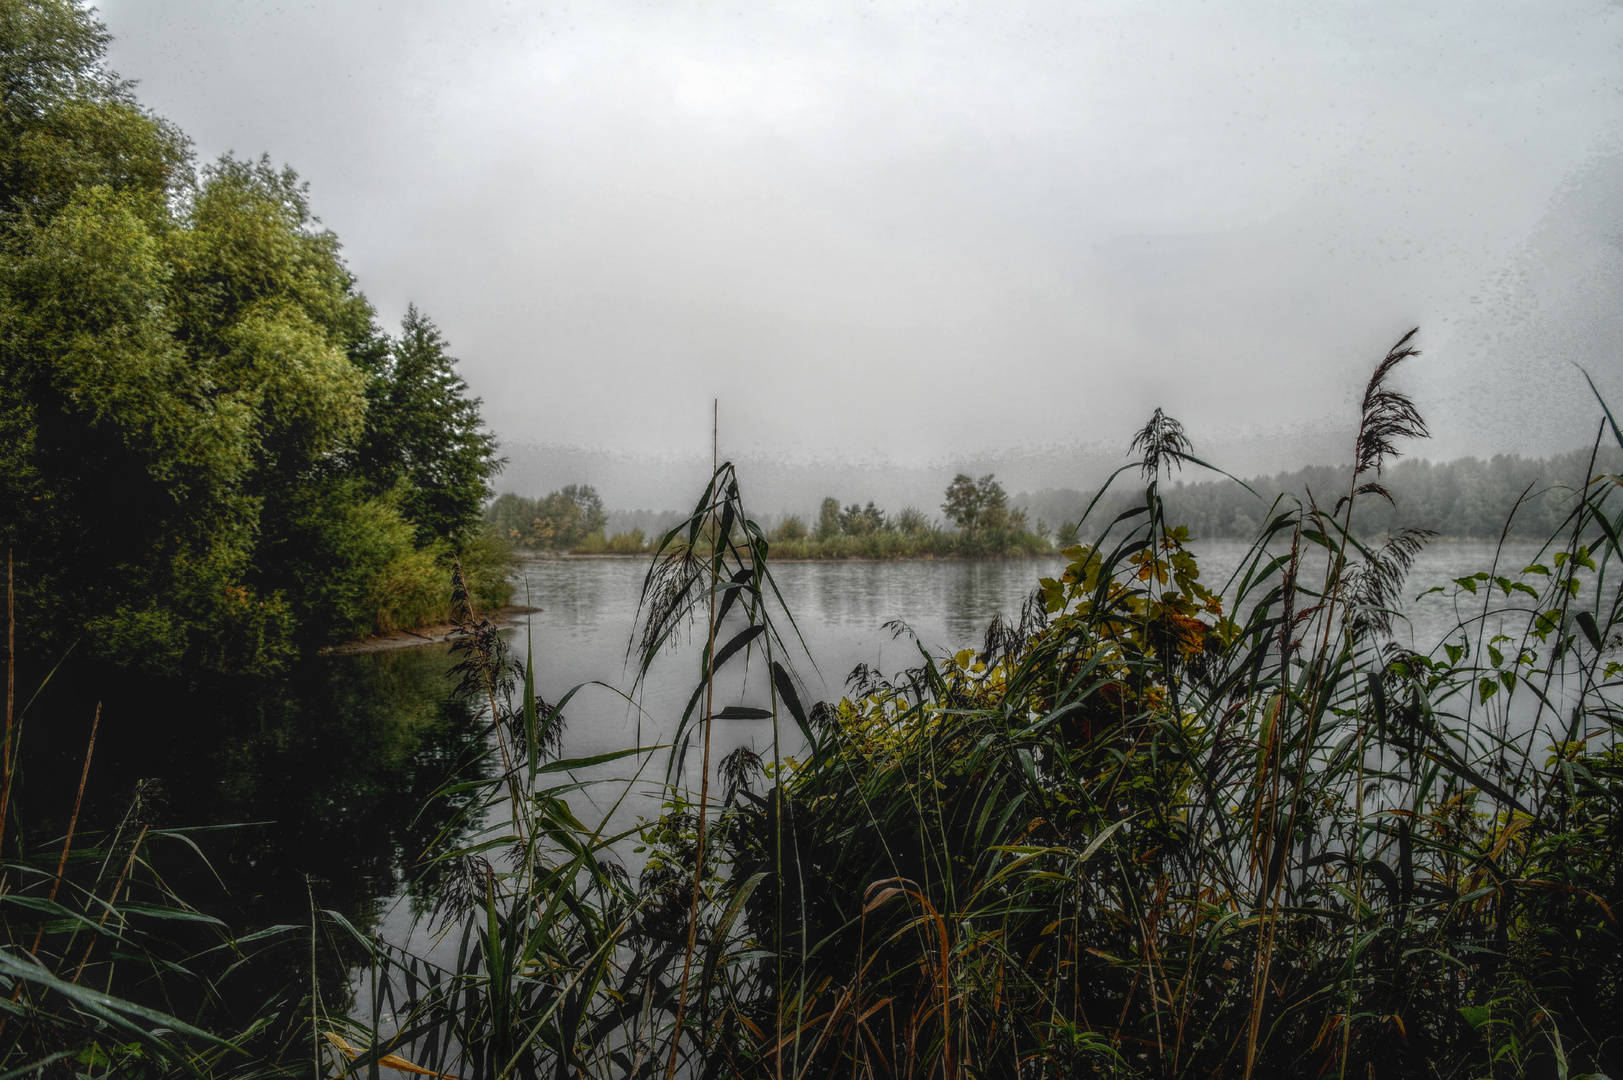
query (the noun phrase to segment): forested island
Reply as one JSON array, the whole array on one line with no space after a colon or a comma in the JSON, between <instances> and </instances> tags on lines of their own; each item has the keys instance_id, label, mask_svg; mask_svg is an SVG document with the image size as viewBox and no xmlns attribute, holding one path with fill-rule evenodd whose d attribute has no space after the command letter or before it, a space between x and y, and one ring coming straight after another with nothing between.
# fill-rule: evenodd
<instances>
[{"instance_id":1,"label":"forested island","mask_svg":"<svg viewBox=\"0 0 1623 1080\"><path fill-rule=\"evenodd\" d=\"M891 515L871 502L842 506L839 498L825 497L813 522L796 515L785 515L766 533L771 557L778 560L933 558L1002 558L1046 554L1054 550L1047 537L1030 529L1024 511L1010 507L1007 493L990 473L977 478L960 473L947 488L941 508L945 522L911 506ZM636 528L606 536L607 515L597 491L589 485L570 485L539 500L506 493L492 502L485 516L494 538L517 549L564 551L576 554L644 554L661 539Z\"/></svg>"},{"instance_id":2,"label":"forested island","mask_svg":"<svg viewBox=\"0 0 1623 1080\"><path fill-rule=\"evenodd\" d=\"M1107 491L1010 497L992 475L954 477L935 517L827 497L813 516L756 521L740 472L725 460L667 530L617 532L591 486L491 499L498 449L434 322L414 308L385 330L291 170L230 156L206 165L105 66L107 32L73 0L0 0L0 543L6 547L7 681L0 792L0 1078L335 1077L965 1080L1586 1077L1623 1074L1623 591L1623 431L1598 399L1599 446L1566 459L1403 463L1428 426L1401 386L1418 328L1372 361L1346 465L1253 481L1203 480L1193 439L1157 408ZM1060 552L974 640L940 648L897 620L882 625L904 659L824 680L774 574L773 558L1000 556ZM618 552L647 560L617 668L559 686L571 642L507 634L491 614L512 595L513 548ZM1431 641L1396 634L1430 533L1535 540L1429 591L1447 626ZM427 665L401 676L387 656L349 682L323 644L444 619L455 628ZM172 804L220 806L253 785L294 791L277 820L169 820ZM1202 575L1200 536L1238 538L1239 568L1221 588ZM146 745L159 768L105 793L106 755ZM569 726L599 691L627 722L611 742ZM360 706L306 723L300 704L323 693ZM531 560L524 569L602 570L616 565ZM276 827L293 856L265 860Z\"/></svg>"}]
</instances>

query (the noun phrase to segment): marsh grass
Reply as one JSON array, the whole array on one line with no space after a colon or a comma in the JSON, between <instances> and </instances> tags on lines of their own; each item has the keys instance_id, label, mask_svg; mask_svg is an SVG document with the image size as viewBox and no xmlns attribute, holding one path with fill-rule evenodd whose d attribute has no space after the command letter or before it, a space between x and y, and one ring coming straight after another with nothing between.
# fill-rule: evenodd
<instances>
[{"instance_id":1,"label":"marsh grass","mask_svg":"<svg viewBox=\"0 0 1623 1080\"><path fill-rule=\"evenodd\" d=\"M253 1077L288 1074L270 1065L297 1033L297 999L275 996L248 1009L249 1022L232 1028L217 1003L232 974L264 951L284 943L297 928L279 925L241 936L177 896L156 868L160 848L179 849L202 861L198 840L208 829L169 829L160 826L155 805L162 797L155 783L139 784L116 827L105 833L79 828L102 718L98 705L64 836L24 842L13 799L27 711L16 706L15 639L8 633L6 728L0 763L0 805L14 812L5 818L14 828L0 831L0 911L6 938L0 961L0 1075L124 1077L188 1076Z\"/></svg>"},{"instance_id":2,"label":"marsh grass","mask_svg":"<svg viewBox=\"0 0 1623 1080\"><path fill-rule=\"evenodd\" d=\"M1205 582L1186 530L1169 521L1159 493L1171 468L1203 466L1174 420L1158 414L1139 436L1142 499L1065 552L1065 572L1041 582L1019 619L994 623L981 648L919 659L897 674L858 669L846 700L805 709L789 657L798 640L770 577L767 537L744 517L736 474L724 463L688 521L657 543L634 653L639 672L692 625L705 642L696 683L669 749L641 760L645 776L663 757L666 813L637 834L648 857L636 883L617 867L614 838L568 814L575 764L529 753L560 714L517 686L530 668L506 660L493 633L469 654L503 765L488 805L506 807L511 827L462 852L442 933L459 942L453 966L380 950L378 970L394 981L379 1000L411 1003L393 1036L359 1025L354 1072L387 1051L460 1076L860 1077L1573 1076L1618 1068L1612 1021L1620 1001L1618 680L1617 477L1597 476L1574 495L1568 521L1530 566L1494 566L1447 587L1465 617L1427 653L1401 649L1391 640L1422 533L1368 545L1352 529L1360 500L1382 499L1381 470L1424 425L1390 380L1409 352L1406 337L1379 366L1366 397L1349 489L1258 510L1266 523L1230 581ZM773 755L709 761L708 721L725 715L773 722ZM761 666L738 704L718 699L716 675L726 664Z\"/></svg>"},{"instance_id":3,"label":"marsh grass","mask_svg":"<svg viewBox=\"0 0 1623 1080\"><path fill-rule=\"evenodd\" d=\"M656 542L632 656L639 680L676 640L703 640L695 684L669 746L573 760L558 757L564 715L580 686L550 705L457 578L459 680L487 726L489 775L447 788L467 812L425 855L434 901L422 916L434 949L385 944L311 904L311 948L341 933L366 954L367 1015L322 1008L319 994L289 996L278 1021L325 1075L375 1075L401 1064L452 1077L757 1077L1569 1077L1619 1071L1614 1019L1623 1007L1620 711L1619 477L1593 474L1571 497L1569 518L1529 565L1494 565L1445 587L1463 617L1426 652L1394 643L1422 533L1367 544L1354 529L1361 502L1382 499L1381 473L1424 423L1392 381L1412 352L1406 335L1370 379L1347 490L1259 505L1260 533L1228 581L1204 580L1189 533L1170 520L1160 494L1172 469L1206 467L1174 420L1157 412L1136 441L1142 490L1136 505L1094 522L1016 619L995 621L980 648L918 659L899 673L858 669L842 702L804 707L792 657L809 663L770 574L768 537L745 517L737 474L723 462L688 520ZM710 722L724 717L772 723L772 753L711 760ZM159 1034L163 1069L232 1052L174 1026ZM13 943L4 962L30 1007L77 1016L74 997L11 973L23 954ZM665 813L631 831L606 826L627 796L660 789ZM47 939L80 933L110 893L98 876L73 923L52 907ZM570 798L589 783L612 794L601 822L578 820ZM103 849L114 874L133 838L121 831ZM635 767L630 781L593 780L614 760ZM634 843L646 858L635 880L621 861ZM1601 434L1623 447L1609 412Z\"/></svg>"}]
</instances>

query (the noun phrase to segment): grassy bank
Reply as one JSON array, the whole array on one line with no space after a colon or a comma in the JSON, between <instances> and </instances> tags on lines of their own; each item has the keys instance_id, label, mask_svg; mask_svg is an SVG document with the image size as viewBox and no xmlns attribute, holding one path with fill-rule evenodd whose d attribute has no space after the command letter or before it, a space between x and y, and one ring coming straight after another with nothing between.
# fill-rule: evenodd
<instances>
[{"instance_id":1,"label":"grassy bank","mask_svg":"<svg viewBox=\"0 0 1623 1080\"><path fill-rule=\"evenodd\" d=\"M769 557L773 560L1019 558L1051 554L1057 550L1044 538L1028 532L972 533L927 529L910 533L888 530L860 535L840 535L825 537L772 538L769 542Z\"/></svg>"},{"instance_id":2,"label":"grassy bank","mask_svg":"<svg viewBox=\"0 0 1623 1080\"><path fill-rule=\"evenodd\" d=\"M776 561L795 560L806 561L856 559L881 560L900 559L1021 558L1055 554L1057 550L1046 538L1028 532L979 534L930 529L908 533L886 530L859 535L769 537L769 558ZM606 538L596 533L569 550L572 555L647 555L654 549L640 531Z\"/></svg>"}]
</instances>

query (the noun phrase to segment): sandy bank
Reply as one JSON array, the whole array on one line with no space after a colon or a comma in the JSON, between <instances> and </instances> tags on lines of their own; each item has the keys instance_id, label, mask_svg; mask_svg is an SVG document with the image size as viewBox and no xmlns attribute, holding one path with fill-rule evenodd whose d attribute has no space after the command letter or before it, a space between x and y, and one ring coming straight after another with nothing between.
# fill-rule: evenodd
<instances>
[{"instance_id":1,"label":"sandy bank","mask_svg":"<svg viewBox=\"0 0 1623 1080\"><path fill-rule=\"evenodd\" d=\"M328 646L318 650L318 656L351 655L445 643L449 641L456 628L455 624L444 623L393 632ZM507 628L517 625L521 616L538 611L542 609L521 605L511 605L483 615L500 627Z\"/></svg>"}]
</instances>

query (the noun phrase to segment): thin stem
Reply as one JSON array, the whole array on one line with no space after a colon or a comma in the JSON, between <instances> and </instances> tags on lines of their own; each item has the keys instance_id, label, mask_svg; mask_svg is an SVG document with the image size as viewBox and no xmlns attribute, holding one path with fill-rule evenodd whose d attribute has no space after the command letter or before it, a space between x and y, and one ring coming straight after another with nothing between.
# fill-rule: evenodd
<instances>
[{"instance_id":1,"label":"thin stem","mask_svg":"<svg viewBox=\"0 0 1623 1080\"><path fill-rule=\"evenodd\" d=\"M716 512L716 500L713 493L710 503L711 535L709 604L705 676L706 680L701 786L698 815L695 868L681 982L666 1080L674 1080L687 1004L691 969L695 946L704 867L711 751L716 633L716 602L719 562L724 556L725 548L719 535L720 524ZM713 478L719 470L719 400L713 403Z\"/></svg>"},{"instance_id":2,"label":"thin stem","mask_svg":"<svg viewBox=\"0 0 1623 1080\"><path fill-rule=\"evenodd\" d=\"M75 803L68 826L56 874L47 898L50 902L56 899L64 875L81 809L97 735L102 705L98 702L94 717ZM37 932L31 952L37 954L45 932L45 926L42 922Z\"/></svg>"},{"instance_id":3,"label":"thin stem","mask_svg":"<svg viewBox=\"0 0 1623 1080\"><path fill-rule=\"evenodd\" d=\"M138 855L142 843L150 826L143 825L120 874L109 896L106 908L97 924L98 929L104 927L115 908L119 891L122 889ZM96 943L96 938L92 937L80 959L70 981L76 985Z\"/></svg>"},{"instance_id":4,"label":"thin stem","mask_svg":"<svg viewBox=\"0 0 1623 1080\"><path fill-rule=\"evenodd\" d=\"M311 925L310 942L310 989L313 1065L315 1080L321 1080L322 1069L321 1035L319 1027L319 996L317 962L316 910L311 879L309 874L305 875L310 908Z\"/></svg>"}]
</instances>

